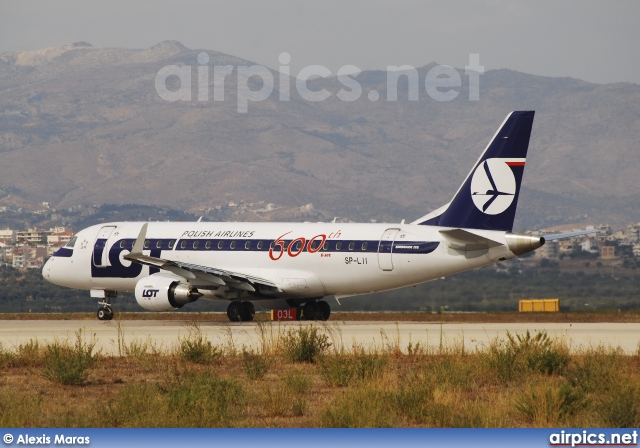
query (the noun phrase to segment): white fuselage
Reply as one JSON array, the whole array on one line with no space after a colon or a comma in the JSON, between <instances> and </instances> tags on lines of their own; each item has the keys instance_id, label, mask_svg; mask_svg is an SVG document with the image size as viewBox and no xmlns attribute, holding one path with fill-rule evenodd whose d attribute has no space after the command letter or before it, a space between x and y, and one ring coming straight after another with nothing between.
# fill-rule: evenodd
<instances>
[{"instance_id":1,"label":"white fuselage","mask_svg":"<svg viewBox=\"0 0 640 448\"><path fill-rule=\"evenodd\" d=\"M101 319L112 319L109 299L118 291L134 291L137 302L144 308L155 311L177 309L200 298L229 300L227 315L231 321L250 321L254 315L253 300L267 308L302 307L301 317L314 320L330 318L330 308L326 301L316 300L325 296L343 297L392 289L424 282L517 256L536 249L544 243L544 238L511 234L534 117L534 111L512 111L506 118L450 202L410 224L285 223L127 222L100 224L83 230L66 246L54 254L43 268L43 276L53 283L69 287L92 290L91 296L104 298L97 316Z\"/></svg>"},{"instance_id":2,"label":"white fuselage","mask_svg":"<svg viewBox=\"0 0 640 448\"><path fill-rule=\"evenodd\" d=\"M276 284L280 290L266 298L256 294L251 300L320 298L329 295L340 297L382 291L424 282L516 256L509 250L504 231L472 230L477 234L502 244L488 249L463 251L452 247L440 232L446 228L424 225L399 224L272 223L148 222L144 255L203 266L209 266L266 279ZM59 285L81 289L120 291L133 291L139 280L159 271L155 268L134 263L123 258L130 252L143 224L139 222L116 222L92 226L79 232L73 248L64 248L49 259L42 271L46 279ZM208 294L205 298L234 299L223 294Z\"/></svg>"}]
</instances>

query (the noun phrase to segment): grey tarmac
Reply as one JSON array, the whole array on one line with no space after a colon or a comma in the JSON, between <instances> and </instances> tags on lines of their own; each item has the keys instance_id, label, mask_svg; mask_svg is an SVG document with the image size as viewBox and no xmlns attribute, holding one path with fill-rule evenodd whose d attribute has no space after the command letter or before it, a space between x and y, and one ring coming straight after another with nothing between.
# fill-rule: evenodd
<instances>
[{"instance_id":1,"label":"grey tarmac","mask_svg":"<svg viewBox=\"0 0 640 448\"><path fill-rule=\"evenodd\" d=\"M306 322L254 322L240 323L198 322L197 327L212 343L227 346L232 343L239 351L243 346L258 349L263 339L274 340L290 329L313 325L330 335L334 346L349 349L354 346L369 349L397 347L406 352L409 343L439 349L441 341L444 347L464 346L466 351L484 350L494 338L506 338L506 334L524 334L527 330L534 334L539 331L546 331L551 337L564 339L574 353L584 348L599 346L620 347L627 354L638 353L640 340L640 323L457 323L411 322L365 322L329 321L320 323ZM75 341L75 334L80 328L87 338L95 336L97 343L96 348L106 355L117 355L119 338L127 344L135 340L142 342L150 341L159 351L170 352L185 337L196 328L192 322L177 320L116 321L58 320L0 320L0 342L4 348L11 348L35 338L42 344L57 340Z\"/></svg>"}]
</instances>

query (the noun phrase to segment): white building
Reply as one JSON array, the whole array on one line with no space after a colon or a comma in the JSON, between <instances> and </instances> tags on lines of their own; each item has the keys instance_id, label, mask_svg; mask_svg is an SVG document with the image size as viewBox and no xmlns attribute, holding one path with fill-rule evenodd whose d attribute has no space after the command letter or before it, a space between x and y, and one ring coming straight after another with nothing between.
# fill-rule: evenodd
<instances>
[{"instance_id":1,"label":"white building","mask_svg":"<svg viewBox=\"0 0 640 448\"><path fill-rule=\"evenodd\" d=\"M30 228L30 229L17 232L16 238L19 243L30 244L37 244L45 242L48 235L51 234L51 231L45 230L40 230L36 228Z\"/></svg>"},{"instance_id":2,"label":"white building","mask_svg":"<svg viewBox=\"0 0 640 448\"><path fill-rule=\"evenodd\" d=\"M8 228L6 229L0 230L0 240L6 241L10 241L10 243L15 243L16 239L16 234L18 233L14 230Z\"/></svg>"},{"instance_id":3,"label":"white building","mask_svg":"<svg viewBox=\"0 0 640 448\"><path fill-rule=\"evenodd\" d=\"M581 247L583 251L591 253L599 253L599 245L596 239L587 238L586 240L581 243Z\"/></svg>"},{"instance_id":4,"label":"white building","mask_svg":"<svg viewBox=\"0 0 640 448\"><path fill-rule=\"evenodd\" d=\"M47 243L48 245L52 245L60 243L65 243L69 242L71 238L74 234L72 232L62 231L47 236Z\"/></svg>"}]
</instances>

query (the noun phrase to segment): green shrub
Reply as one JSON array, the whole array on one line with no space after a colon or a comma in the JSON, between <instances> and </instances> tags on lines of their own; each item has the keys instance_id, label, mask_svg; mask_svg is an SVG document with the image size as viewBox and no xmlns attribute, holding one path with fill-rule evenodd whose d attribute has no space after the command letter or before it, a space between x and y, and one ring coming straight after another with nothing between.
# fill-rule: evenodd
<instances>
[{"instance_id":1,"label":"green shrub","mask_svg":"<svg viewBox=\"0 0 640 448\"><path fill-rule=\"evenodd\" d=\"M550 339L546 331L539 332L533 337L528 330L524 336L518 335L514 338L509 332L507 335L510 344L516 352L521 353L525 358L528 368L533 371L549 375L562 373L569 363L570 358L567 348L563 346L558 342Z\"/></svg>"},{"instance_id":2,"label":"green shrub","mask_svg":"<svg viewBox=\"0 0 640 448\"><path fill-rule=\"evenodd\" d=\"M497 338L491 341L486 357L488 368L495 374L495 378L498 382L502 383L511 381L523 371L525 367L521 358L511 345L504 341Z\"/></svg>"},{"instance_id":3,"label":"green shrub","mask_svg":"<svg viewBox=\"0 0 640 448\"><path fill-rule=\"evenodd\" d=\"M97 359L97 355L93 353L96 344L95 335L88 341L83 341L83 332L79 329L76 333L76 341L74 345L70 345L68 341L61 342L57 341L46 346L45 351L44 372L44 376L51 381L61 384L68 385L76 385L84 383L88 375L87 369L93 365Z\"/></svg>"},{"instance_id":4,"label":"green shrub","mask_svg":"<svg viewBox=\"0 0 640 448\"><path fill-rule=\"evenodd\" d=\"M640 386L629 378L625 381L621 381L613 387L609 389L608 393L604 394L599 402L598 412L607 427L625 428L640 427Z\"/></svg>"},{"instance_id":5,"label":"green shrub","mask_svg":"<svg viewBox=\"0 0 640 448\"><path fill-rule=\"evenodd\" d=\"M306 414L308 409L308 405L307 402L304 398L300 397L294 397L292 401L292 412L293 416L302 416Z\"/></svg>"},{"instance_id":6,"label":"green shrub","mask_svg":"<svg viewBox=\"0 0 640 448\"><path fill-rule=\"evenodd\" d=\"M288 358L294 362L302 362L315 363L317 358L325 352L331 345L329 338L326 334L320 333L317 328L312 326L306 327L301 326L296 330L291 329L283 336L284 351Z\"/></svg>"},{"instance_id":7,"label":"green shrub","mask_svg":"<svg viewBox=\"0 0 640 448\"><path fill-rule=\"evenodd\" d=\"M312 390L312 378L309 376L298 370L290 370L285 372L282 385L278 388L282 396L288 400L287 411L291 416L302 416L307 413L308 405L306 399L302 396Z\"/></svg>"},{"instance_id":8,"label":"green shrub","mask_svg":"<svg viewBox=\"0 0 640 448\"><path fill-rule=\"evenodd\" d=\"M139 360L144 359L151 355L157 355L156 351L154 350L151 342L149 341L144 342L137 339L135 339L128 344L124 343L123 346L123 354L128 358Z\"/></svg>"},{"instance_id":9,"label":"green shrub","mask_svg":"<svg viewBox=\"0 0 640 448\"><path fill-rule=\"evenodd\" d=\"M351 357L347 355L339 355L337 356L331 356L323 357L320 361L320 375L327 385L337 387L344 387L348 385L355 375L355 360Z\"/></svg>"},{"instance_id":10,"label":"green shrub","mask_svg":"<svg viewBox=\"0 0 640 448\"><path fill-rule=\"evenodd\" d=\"M389 394L379 389L369 386L359 388L348 389L340 396L332 401L323 411L321 415L321 427L368 428L391 427L397 424L397 417L393 410L389 405Z\"/></svg>"},{"instance_id":11,"label":"green shrub","mask_svg":"<svg viewBox=\"0 0 640 448\"><path fill-rule=\"evenodd\" d=\"M40 419L42 418L42 397L26 396L23 391L13 390L8 390L3 387L0 391L0 427L7 428L46 426Z\"/></svg>"},{"instance_id":12,"label":"green shrub","mask_svg":"<svg viewBox=\"0 0 640 448\"><path fill-rule=\"evenodd\" d=\"M165 418L165 412L159 390L157 386L148 384L131 384L126 386L117 395L101 408L100 415L99 424L109 427L155 427L167 425Z\"/></svg>"},{"instance_id":13,"label":"green shrub","mask_svg":"<svg viewBox=\"0 0 640 448\"><path fill-rule=\"evenodd\" d=\"M420 342L414 343L410 341L407 346L406 353L410 356L424 356L428 353L428 349L426 345L421 344Z\"/></svg>"},{"instance_id":14,"label":"green shrub","mask_svg":"<svg viewBox=\"0 0 640 448\"><path fill-rule=\"evenodd\" d=\"M579 387L586 392L607 391L617 385L625 356L619 349L608 348L600 346L588 350L580 356L573 356L574 360L569 366L565 374L566 379L575 387Z\"/></svg>"},{"instance_id":15,"label":"green shrub","mask_svg":"<svg viewBox=\"0 0 640 448\"><path fill-rule=\"evenodd\" d=\"M179 339L178 353L180 358L183 362L188 362L196 364L210 364L219 361L222 356L222 351L211 343L207 338L203 336L199 328L197 327L194 329L190 329L188 336Z\"/></svg>"},{"instance_id":16,"label":"green shrub","mask_svg":"<svg viewBox=\"0 0 640 448\"><path fill-rule=\"evenodd\" d=\"M356 355L340 355L323 357L320 362L320 372L321 376L328 386L346 387L353 379L358 380L369 380L375 378L379 378L382 374L387 363L387 358L381 355L374 354L360 353Z\"/></svg>"},{"instance_id":17,"label":"green shrub","mask_svg":"<svg viewBox=\"0 0 640 448\"><path fill-rule=\"evenodd\" d=\"M28 342L19 344L16 350L15 355L14 366L26 366L33 367L40 366L43 362L44 359L42 350L37 339L30 339Z\"/></svg>"},{"instance_id":18,"label":"green shrub","mask_svg":"<svg viewBox=\"0 0 640 448\"><path fill-rule=\"evenodd\" d=\"M176 375L175 379L166 389L166 402L168 407L167 411L171 413L172 417L164 423L168 426L195 427L208 427L213 426L220 427L231 426L237 417L244 413L245 397L246 393L240 383L234 380L221 379L209 372L197 373L187 371Z\"/></svg>"},{"instance_id":19,"label":"green shrub","mask_svg":"<svg viewBox=\"0 0 640 448\"><path fill-rule=\"evenodd\" d=\"M426 358L424 366L424 374L432 377L432 382L441 386L446 386L452 389L470 390L474 387L476 377L481 374L481 367L477 365L477 355L464 356L453 354L430 356Z\"/></svg>"},{"instance_id":20,"label":"green shrub","mask_svg":"<svg viewBox=\"0 0 640 448\"><path fill-rule=\"evenodd\" d=\"M303 373L297 370L291 370L286 372L284 378L284 382L289 389L295 394L301 395L305 394L311 390L312 382L311 378Z\"/></svg>"},{"instance_id":21,"label":"green shrub","mask_svg":"<svg viewBox=\"0 0 640 448\"><path fill-rule=\"evenodd\" d=\"M13 362L14 356L14 354L4 348L4 347L1 342L0 345L0 368L5 367L11 367Z\"/></svg>"},{"instance_id":22,"label":"green shrub","mask_svg":"<svg viewBox=\"0 0 640 448\"><path fill-rule=\"evenodd\" d=\"M575 388L565 382L559 387L554 387L548 384L544 384L533 386L527 391L521 392L516 399L515 403L515 407L524 418L530 423L540 426L557 426L565 422L568 417L573 415L585 407L586 396L582 390Z\"/></svg>"},{"instance_id":23,"label":"green shrub","mask_svg":"<svg viewBox=\"0 0 640 448\"><path fill-rule=\"evenodd\" d=\"M356 355L356 367L355 378L362 380L368 380L381 377L384 371L388 361L388 357L377 354L360 353L359 355Z\"/></svg>"},{"instance_id":24,"label":"green shrub","mask_svg":"<svg viewBox=\"0 0 640 448\"><path fill-rule=\"evenodd\" d=\"M305 399L296 395L284 384L280 383L273 388L271 387L266 387L264 394L265 398L265 408L269 416L286 417L297 416L301 416L305 414L307 410L307 403Z\"/></svg>"},{"instance_id":25,"label":"green shrub","mask_svg":"<svg viewBox=\"0 0 640 448\"><path fill-rule=\"evenodd\" d=\"M253 380L262 379L268 371L272 362L270 358L266 355L257 353L243 349L242 356L243 354L243 361L246 374L248 379Z\"/></svg>"},{"instance_id":26,"label":"green shrub","mask_svg":"<svg viewBox=\"0 0 640 448\"><path fill-rule=\"evenodd\" d=\"M570 360L568 349L559 342L551 340L545 331L539 332L533 337L528 330L524 335L518 335L514 336L507 331L507 341L495 339L491 343L487 355L489 367L493 370L500 381L511 381L517 376L527 371L542 373L547 375L560 374L566 370Z\"/></svg>"},{"instance_id":27,"label":"green shrub","mask_svg":"<svg viewBox=\"0 0 640 448\"><path fill-rule=\"evenodd\" d=\"M13 351L7 350L0 344L0 366L9 367L36 367L41 365L44 361L43 352L37 339L32 339L27 342L19 344Z\"/></svg>"},{"instance_id":28,"label":"green shrub","mask_svg":"<svg viewBox=\"0 0 640 448\"><path fill-rule=\"evenodd\" d=\"M439 409L435 409L434 400L434 386L422 375L419 374L412 377L402 379L392 397L393 403L399 413L413 420L420 422L426 422L430 420L434 413L438 413Z\"/></svg>"}]
</instances>

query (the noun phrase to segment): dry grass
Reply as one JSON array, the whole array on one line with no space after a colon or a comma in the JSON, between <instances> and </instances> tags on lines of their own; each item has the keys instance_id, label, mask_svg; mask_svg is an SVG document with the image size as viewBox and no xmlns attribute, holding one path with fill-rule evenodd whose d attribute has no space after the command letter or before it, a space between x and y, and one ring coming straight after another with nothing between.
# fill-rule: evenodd
<instances>
[{"instance_id":1,"label":"dry grass","mask_svg":"<svg viewBox=\"0 0 640 448\"><path fill-rule=\"evenodd\" d=\"M348 427L555 427L560 426L583 427L639 426L640 422L640 355L627 356L612 348L597 347L569 356L564 342L550 339L544 334L517 335L494 341L486 351L470 352L462 347L399 347L391 337L387 345L367 352L357 347L344 347L335 331L328 327L322 329L333 344L317 353L316 363L288 356L282 345L304 339L304 344L326 342L306 326L285 335L274 334L264 325L260 351L249 352L228 342L216 347L194 327L191 333L163 352L155 349L150 341L122 347L120 356L93 355L94 363L87 366L87 376L79 385L67 385L48 379L45 374L52 348L34 341L11 350L0 348L0 427ZM83 342L77 342L75 348L87 350Z\"/></svg>"}]
</instances>

